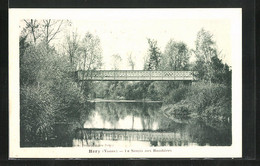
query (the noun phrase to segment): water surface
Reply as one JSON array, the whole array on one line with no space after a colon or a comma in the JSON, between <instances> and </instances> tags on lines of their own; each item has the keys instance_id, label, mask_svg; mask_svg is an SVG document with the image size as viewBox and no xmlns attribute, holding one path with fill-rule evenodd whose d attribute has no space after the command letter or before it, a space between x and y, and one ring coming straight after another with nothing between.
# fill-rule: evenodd
<instances>
[{"instance_id":1,"label":"water surface","mask_svg":"<svg viewBox=\"0 0 260 166\"><path fill-rule=\"evenodd\" d=\"M72 142L72 146L77 146L112 147L116 146L123 147L136 147L140 146L144 147L157 146L227 146L231 145L231 125L229 121L225 120L220 121L212 117L194 118L187 116L179 115L174 118L167 117L163 112L161 108L163 104L158 102L154 103L150 102L100 102L92 103L93 107L86 118L83 126L88 132L79 131L74 137ZM149 140L141 139L141 137L145 138L145 136L152 138ZM97 129L96 136L94 134ZM91 138L91 130L93 135ZM110 134L105 134L109 132Z\"/></svg>"}]
</instances>

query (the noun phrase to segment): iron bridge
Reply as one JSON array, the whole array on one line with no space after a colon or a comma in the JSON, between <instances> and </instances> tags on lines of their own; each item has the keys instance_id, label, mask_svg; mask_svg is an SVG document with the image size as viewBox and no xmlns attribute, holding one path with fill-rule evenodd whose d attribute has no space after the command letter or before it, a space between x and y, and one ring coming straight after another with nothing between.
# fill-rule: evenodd
<instances>
[{"instance_id":1,"label":"iron bridge","mask_svg":"<svg viewBox=\"0 0 260 166\"><path fill-rule=\"evenodd\" d=\"M77 72L77 76L78 80L83 81L143 81L147 80L160 81L164 80L166 81L170 81L174 80L179 81L191 81L196 80L195 75L194 77L195 71L154 71L134 70L94 70L86 71L80 70L78 71Z\"/></svg>"}]
</instances>

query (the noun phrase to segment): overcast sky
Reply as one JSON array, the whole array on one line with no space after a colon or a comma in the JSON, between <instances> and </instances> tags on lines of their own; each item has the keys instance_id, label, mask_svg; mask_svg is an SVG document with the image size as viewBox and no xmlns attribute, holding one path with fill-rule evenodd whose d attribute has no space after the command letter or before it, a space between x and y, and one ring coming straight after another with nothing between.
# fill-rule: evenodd
<instances>
[{"instance_id":1,"label":"overcast sky","mask_svg":"<svg viewBox=\"0 0 260 166\"><path fill-rule=\"evenodd\" d=\"M79 34L83 36L88 31L96 35L100 38L103 51L103 55L104 69L111 69L113 63L112 54L119 54L122 58L122 62L119 66L119 69L131 69L127 62L127 55L132 54L136 63L135 70L143 70L144 58L147 54L148 46L147 38L157 39L159 48L163 53L167 43L171 38L177 41L182 41L187 44L189 48L194 48L197 32L202 28L212 33L217 44L219 50L222 50L222 55L225 56L223 60L231 66L231 57L230 24L229 20L221 19L181 19L161 18L139 19L143 16L139 18L122 19L115 17L108 19L101 19L76 20L72 20L72 29L76 29Z\"/></svg>"},{"instance_id":2,"label":"overcast sky","mask_svg":"<svg viewBox=\"0 0 260 166\"><path fill-rule=\"evenodd\" d=\"M19 17L25 18L48 19L67 19L73 22L70 30L76 30L82 38L86 32L89 32L96 35L100 38L103 52L103 69L111 69L112 67L113 59L111 58L113 54L119 54L122 58L122 62L119 66L119 69L131 69L127 62L127 56L131 53L136 64L135 69L138 70L143 70L144 58L147 54L148 46L147 38L149 38L157 40L159 48L163 52L168 41L172 39L186 43L190 49L194 48L197 33L202 28L212 33L218 47L219 51L222 51L222 57L224 62L231 66L231 60L232 48L232 44L236 42L236 36L241 36L234 30L237 28L233 21L237 18L239 10L233 9L81 9L47 10L21 10L21 13Z\"/></svg>"}]
</instances>

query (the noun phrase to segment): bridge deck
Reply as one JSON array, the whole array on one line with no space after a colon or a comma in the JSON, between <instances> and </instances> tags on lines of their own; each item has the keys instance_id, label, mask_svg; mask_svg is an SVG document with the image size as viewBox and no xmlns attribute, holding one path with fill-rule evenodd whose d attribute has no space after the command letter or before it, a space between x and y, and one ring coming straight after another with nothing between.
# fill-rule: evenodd
<instances>
[{"instance_id":1,"label":"bridge deck","mask_svg":"<svg viewBox=\"0 0 260 166\"><path fill-rule=\"evenodd\" d=\"M177 80L184 81L182 80L190 81L195 80L194 73L194 71L154 71L134 70L99 70L93 71L95 70L85 71L79 70L78 72L77 70L78 78L79 80L84 81L82 80L91 81L113 81L117 80L128 81L138 81L138 80L142 81L149 80L159 81L164 80Z\"/></svg>"}]
</instances>

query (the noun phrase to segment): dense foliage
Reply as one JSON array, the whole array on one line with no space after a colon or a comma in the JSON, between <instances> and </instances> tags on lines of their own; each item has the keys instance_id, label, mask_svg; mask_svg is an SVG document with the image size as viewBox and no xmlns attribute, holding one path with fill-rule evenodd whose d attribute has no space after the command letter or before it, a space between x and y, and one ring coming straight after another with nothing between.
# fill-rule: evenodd
<instances>
[{"instance_id":1,"label":"dense foliage","mask_svg":"<svg viewBox=\"0 0 260 166\"><path fill-rule=\"evenodd\" d=\"M82 43L77 51L77 57L84 56L85 60L82 57L81 60L88 61L88 63L81 62L78 57L76 60L76 52L75 56L59 53L54 46L49 43L52 39L48 39L49 42L46 42L46 37L41 38L37 38L37 41L27 37L32 34L32 30L26 33L27 26L21 34L20 39L20 110L21 146L36 146L40 144L56 137L55 126L62 123L73 123L77 126L83 126L84 122L81 115L83 114L88 115L88 106L86 103L87 95L86 88L82 88L83 86L75 79L75 64L88 65L89 68L98 68L100 63L101 55L98 49L99 39L89 33L87 33ZM30 26L34 26L33 36L39 31L36 29L43 26L40 24L36 26L33 24ZM90 55L85 55L87 50ZM45 34L45 36L49 36L52 34ZM34 20L30 23L36 23ZM80 48L88 48L88 50ZM43 23L47 23L44 20Z\"/></svg>"},{"instance_id":2,"label":"dense foliage","mask_svg":"<svg viewBox=\"0 0 260 166\"><path fill-rule=\"evenodd\" d=\"M216 44L213 39L213 36L208 32L203 29L198 32L197 38L195 42L197 48L193 51L196 57L195 64L192 69L197 72L195 76L196 76L198 80L197 82L193 82L191 86L186 86L182 84L177 88L173 88L170 92L168 96L164 100L165 102L171 104L163 108L173 114L190 114L194 117L207 118L213 118L218 120L229 119L231 118L231 71L228 65L223 63L221 59L219 59L219 53L216 48Z\"/></svg>"}]
</instances>

